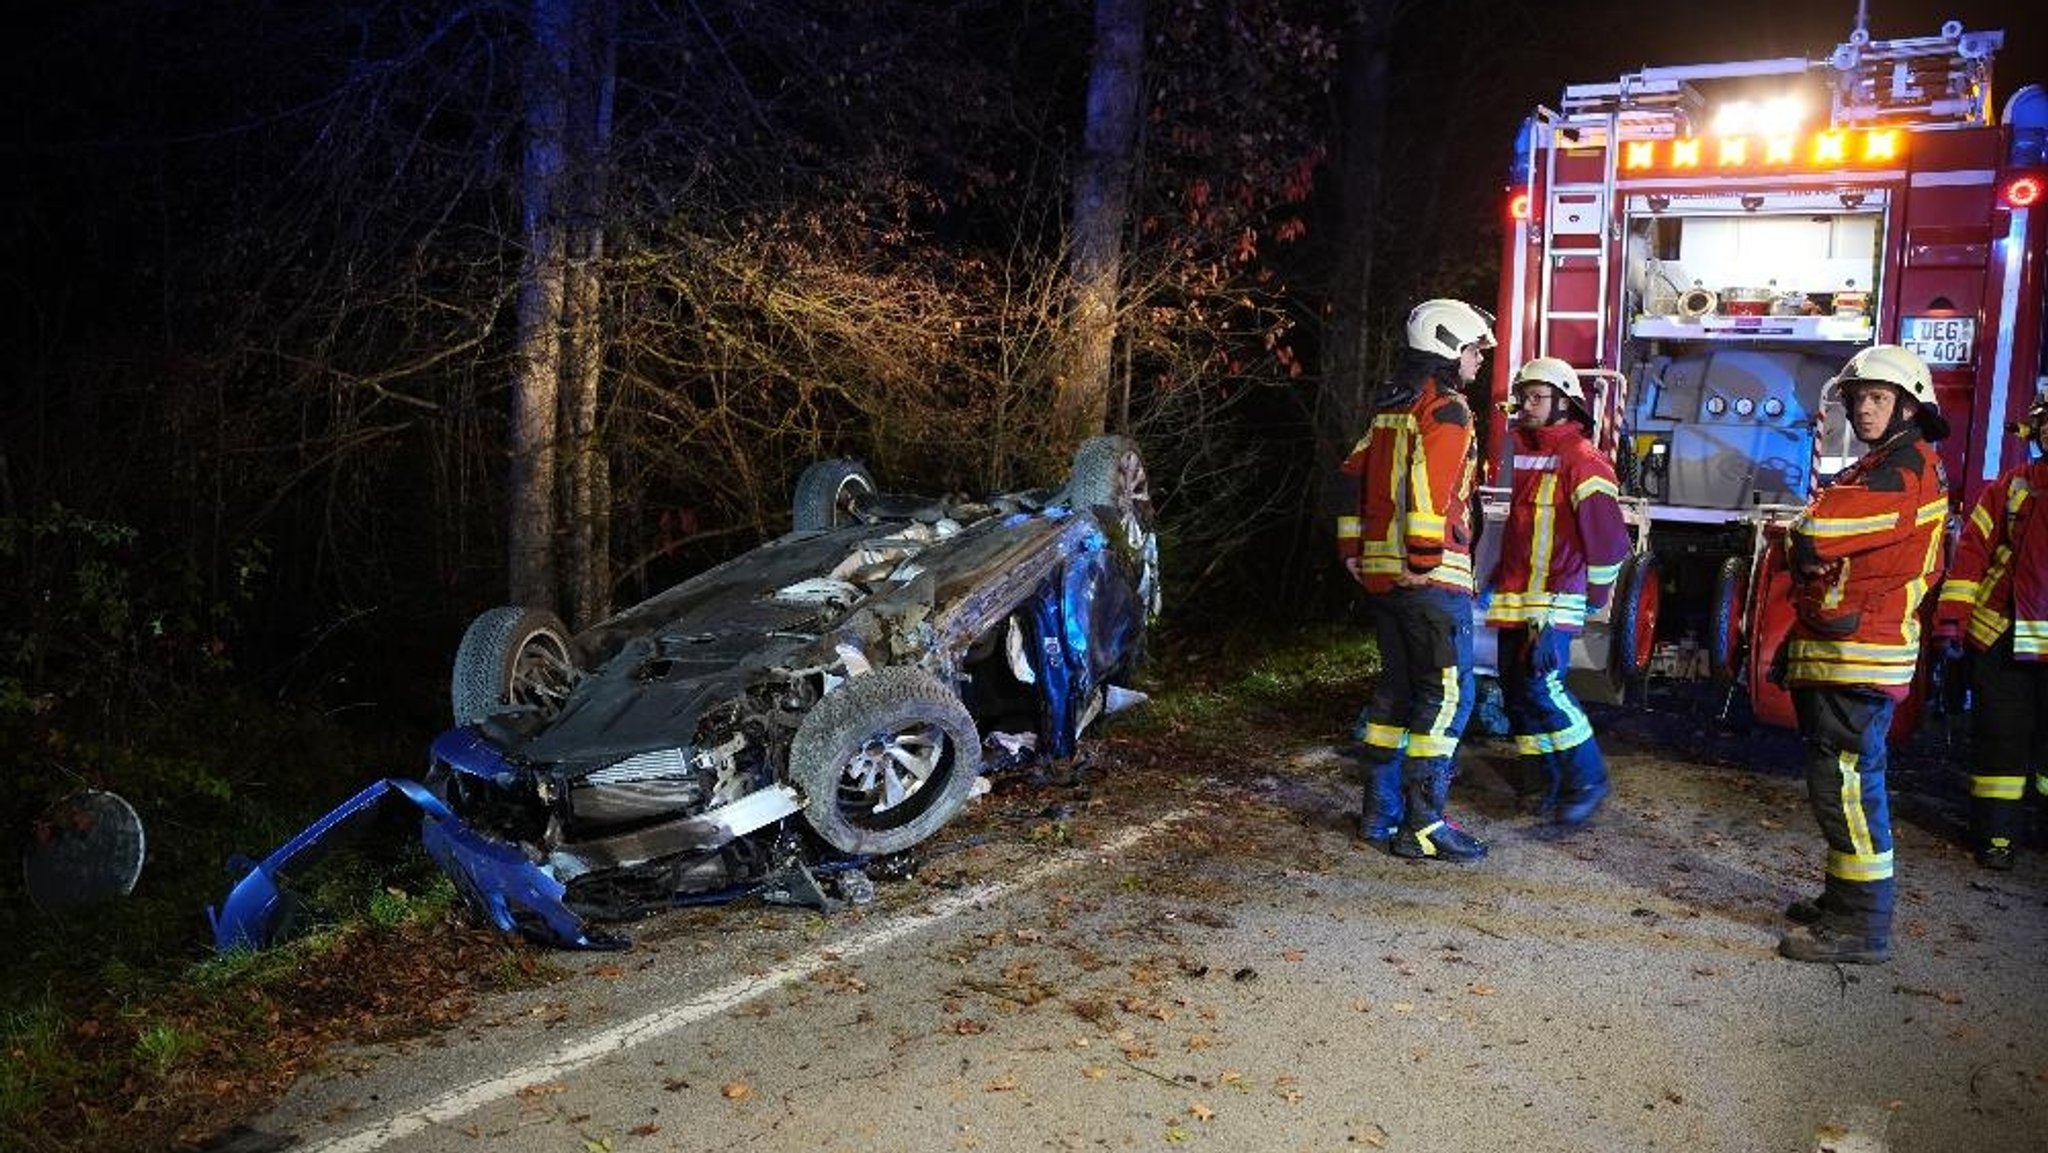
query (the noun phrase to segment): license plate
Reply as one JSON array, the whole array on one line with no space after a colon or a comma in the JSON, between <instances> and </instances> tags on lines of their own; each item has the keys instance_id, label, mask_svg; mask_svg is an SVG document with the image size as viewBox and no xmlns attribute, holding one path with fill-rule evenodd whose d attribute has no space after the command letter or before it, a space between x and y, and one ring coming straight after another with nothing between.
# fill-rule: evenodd
<instances>
[{"instance_id":1,"label":"license plate","mask_svg":"<svg viewBox=\"0 0 2048 1153\"><path fill-rule=\"evenodd\" d=\"M1975 320L1971 317L1941 316L1904 316L1901 321L1901 344L1916 353L1932 367L1952 367L1969 365L1974 360Z\"/></svg>"}]
</instances>

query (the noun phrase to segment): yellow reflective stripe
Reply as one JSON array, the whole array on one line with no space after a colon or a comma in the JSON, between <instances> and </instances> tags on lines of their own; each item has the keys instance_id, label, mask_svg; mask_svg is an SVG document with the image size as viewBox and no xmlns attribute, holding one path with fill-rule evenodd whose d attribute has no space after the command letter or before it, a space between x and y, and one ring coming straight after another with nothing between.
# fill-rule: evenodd
<instances>
[{"instance_id":1,"label":"yellow reflective stripe","mask_svg":"<svg viewBox=\"0 0 2048 1153\"><path fill-rule=\"evenodd\" d=\"M1426 719L1426 729L1409 731L1408 750L1410 756L1422 758L1446 757L1455 753L1458 737L1449 733L1450 726L1455 719L1461 700L1459 685L1459 671L1455 666L1439 669L1441 700L1435 713Z\"/></svg>"},{"instance_id":2,"label":"yellow reflective stripe","mask_svg":"<svg viewBox=\"0 0 2048 1153\"><path fill-rule=\"evenodd\" d=\"M1903 666L1879 665L1858 665L1793 661L1789 663L1788 678L1794 684L1829 684L1871 686L1886 686L1911 684L1914 674L1914 666L1910 663Z\"/></svg>"},{"instance_id":3,"label":"yellow reflective stripe","mask_svg":"<svg viewBox=\"0 0 2048 1153\"><path fill-rule=\"evenodd\" d=\"M1834 518L1804 517L1803 531L1808 535L1834 537L1891 530L1898 522L1898 514L1883 514L1853 518Z\"/></svg>"},{"instance_id":4,"label":"yellow reflective stripe","mask_svg":"<svg viewBox=\"0 0 2048 1153\"><path fill-rule=\"evenodd\" d=\"M1914 523L1916 527L1924 526L1943 521L1946 516L1948 507L1945 498L1925 503L1917 510Z\"/></svg>"},{"instance_id":5,"label":"yellow reflective stripe","mask_svg":"<svg viewBox=\"0 0 2048 1153\"><path fill-rule=\"evenodd\" d=\"M1417 509L1409 512L1406 519L1410 537L1418 537L1431 541L1441 541L1444 535L1445 517Z\"/></svg>"},{"instance_id":6,"label":"yellow reflective stripe","mask_svg":"<svg viewBox=\"0 0 2048 1153\"><path fill-rule=\"evenodd\" d=\"M1337 518L1337 535L1340 540L1352 540L1362 537L1362 519L1354 514L1350 516L1341 516Z\"/></svg>"},{"instance_id":7,"label":"yellow reflective stripe","mask_svg":"<svg viewBox=\"0 0 2048 1153\"><path fill-rule=\"evenodd\" d=\"M1838 754L1838 768L1840 775L1840 806L1847 828L1848 837L1857 857L1868 857L1875 851L1862 802L1862 791L1859 754L1845 750Z\"/></svg>"},{"instance_id":8,"label":"yellow reflective stripe","mask_svg":"<svg viewBox=\"0 0 2048 1153\"><path fill-rule=\"evenodd\" d=\"M1589 565L1587 569L1588 581L1594 585L1611 585L1617 579L1621 565L1619 561L1610 565Z\"/></svg>"},{"instance_id":9,"label":"yellow reflective stripe","mask_svg":"<svg viewBox=\"0 0 2048 1153\"><path fill-rule=\"evenodd\" d=\"M1978 594L1979 586L1977 582L1955 578L1949 578L1943 582L1939 597L1940 602L1969 604L1974 602Z\"/></svg>"},{"instance_id":10,"label":"yellow reflective stripe","mask_svg":"<svg viewBox=\"0 0 2048 1153\"><path fill-rule=\"evenodd\" d=\"M1828 855L1826 869L1828 875L1842 880L1859 883L1870 883L1891 878L1894 872L1893 855L1890 851L1879 853L1840 853L1831 850Z\"/></svg>"},{"instance_id":11,"label":"yellow reflective stripe","mask_svg":"<svg viewBox=\"0 0 2048 1153\"><path fill-rule=\"evenodd\" d=\"M1575 506L1582 503L1589 497L1597 493L1618 498L1618 489L1614 482L1602 476L1592 476L1582 481L1572 493L1572 502Z\"/></svg>"},{"instance_id":12,"label":"yellow reflective stripe","mask_svg":"<svg viewBox=\"0 0 2048 1153\"><path fill-rule=\"evenodd\" d=\"M1555 473L1547 473L1539 479L1534 496L1534 513L1531 534L1529 593L1540 593L1547 587L1555 539L1555 514L1554 497L1557 481Z\"/></svg>"},{"instance_id":13,"label":"yellow reflective stripe","mask_svg":"<svg viewBox=\"0 0 2048 1153\"><path fill-rule=\"evenodd\" d=\"M1903 660L1910 662L1917 660L1918 646L1910 643L1896 643L1833 641L1801 638L1792 642L1791 658L1796 659L1880 662L1884 661Z\"/></svg>"},{"instance_id":14,"label":"yellow reflective stripe","mask_svg":"<svg viewBox=\"0 0 2048 1153\"><path fill-rule=\"evenodd\" d=\"M1488 606L1487 622L1497 627L1519 625L1536 622L1552 626L1566 626L1576 629L1584 624L1586 613L1586 601L1583 594L1545 592L1536 594L1496 590Z\"/></svg>"},{"instance_id":15,"label":"yellow reflective stripe","mask_svg":"<svg viewBox=\"0 0 2048 1153\"><path fill-rule=\"evenodd\" d=\"M2048 653L2048 621L2016 621L2013 626L2014 638L2014 652L2016 656L2040 656Z\"/></svg>"},{"instance_id":16,"label":"yellow reflective stripe","mask_svg":"<svg viewBox=\"0 0 2048 1153\"><path fill-rule=\"evenodd\" d=\"M1446 822L1440 819L1417 831L1415 835L1426 857L1437 855L1439 850L1431 838L1431 834L1444 826Z\"/></svg>"},{"instance_id":17,"label":"yellow reflective stripe","mask_svg":"<svg viewBox=\"0 0 2048 1153\"><path fill-rule=\"evenodd\" d=\"M1368 747L1396 751L1405 748L1408 742L1408 734L1404 728L1380 723L1368 722L1364 736L1364 742Z\"/></svg>"},{"instance_id":18,"label":"yellow reflective stripe","mask_svg":"<svg viewBox=\"0 0 2048 1153\"><path fill-rule=\"evenodd\" d=\"M1981 503L1973 508L1969 519L1971 527L1982 537L1989 538L1994 530L1994 523L1988 508Z\"/></svg>"},{"instance_id":19,"label":"yellow reflective stripe","mask_svg":"<svg viewBox=\"0 0 2048 1153\"><path fill-rule=\"evenodd\" d=\"M1973 609L1969 627L1970 636L1982 647L1987 649L1994 646L2010 625L2010 620L2003 614L1986 606L1980 605Z\"/></svg>"},{"instance_id":20,"label":"yellow reflective stripe","mask_svg":"<svg viewBox=\"0 0 2048 1153\"><path fill-rule=\"evenodd\" d=\"M2020 776L1982 776L1972 774L1970 778L1970 796L1977 798L2018 801L2024 798L2027 778Z\"/></svg>"},{"instance_id":21,"label":"yellow reflective stripe","mask_svg":"<svg viewBox=\"0 0 2048 1153\"><path fill-rule=\"evenodd\" d=\"M1566 728L1552 733L1515 735L1514 741L1518 752L1525 755L1537 755L1566 752L1586 742L1593 736L1589 719L1582 717Z\"/></svg>"}]
</instances>

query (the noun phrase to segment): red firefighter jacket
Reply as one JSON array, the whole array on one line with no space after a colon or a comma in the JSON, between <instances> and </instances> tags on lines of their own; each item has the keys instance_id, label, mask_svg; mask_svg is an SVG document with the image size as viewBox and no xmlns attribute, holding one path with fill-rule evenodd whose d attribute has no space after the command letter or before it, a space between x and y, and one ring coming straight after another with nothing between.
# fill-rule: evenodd
<instances>
[{"instance_id":1,"label":"red firefighter jacket","mask_svg":"<svg viewBox=\"0 0 2048 1153\"><path fill-rule=\"evenodd\" d=\"M1630 542L1617 499L1616 475L1611 464L1594 448L1578 424L1567 420L1538 429L1515 427L1511 499L1487 614L1488 623L1496 627L1549 627L1578 632L1588 611L1604 606Z\"/></svg>"},{"instance_id":2,"label":"red firefighter jacket","mask_svg":"<svg viewBox=\"0 0 2048 1153\"><path fill-rule=\"evenodd\" d=\"M1968 644L1979 651L1991 648L2009 628L2013 633L2013 656L2019 661L2048 662L2048 515L2041 510L2040 494L2048 491L2048 461L2036 461L2008 470L1983 492L1965 523L1951 569L1941 589L1936 615L1938 629L1945 634L1966 636Z\"/></svg>"},{"instance_id":3,"label":"red firefighter jacket","mask_svg":"<svg viewBox=\"0 0 2048 1153\"><path fill-rule=\"evenodd\" d=\"M1357 560L1356 576L1369 592L1390 591L1403 567L1426 576L1431 584L1470 593L1474 586L1470 555L1471 533L1468 506L1476 461L1473 417L1468 403L1457 388L1430 375L1407 405L1382 408L1343 464L1343 471L1359 481L1358 516L1339 519L1338 544L1341 557Z\"/></svg>"},{"instance_id":4,"label":"red firefighter jacket","mask_svg":"<svg viewBox=\"0 0 2048 1153\"><path fill-rule=\"evenodd\" d=\"M1789 635L1788 686L1865 686L1902 699L1911 688L1920 649L1919 607L1939 569L1947 508L1947 480L1939 458L1917 428L1911 427L1877 446L1815 495L1784 537L1796 613Z\"/></svg>"}]
</instances>

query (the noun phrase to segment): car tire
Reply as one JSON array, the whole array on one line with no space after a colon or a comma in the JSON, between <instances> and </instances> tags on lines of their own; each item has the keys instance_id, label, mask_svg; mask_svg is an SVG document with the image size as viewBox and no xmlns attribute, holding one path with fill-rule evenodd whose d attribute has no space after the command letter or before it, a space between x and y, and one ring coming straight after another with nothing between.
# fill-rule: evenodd
<instances>
[{"instance_id":1,"label":"car tire","mask_svg":"<svg viewBox=\"0 0 2048 1153\"><path fill-rule=\"evenodd\" d=\"M1714 677L1724 686L1739 676L1746 625L1747 589L1751 565L1750 556L1736 555L1724 559L1717 579L1711 628L1709 638L1709 657Z\"/></svg>"},{"instance_id":2,"label":"car tire","mask_svg":"<svg viewBox=\"0 0 2048 1153\"><path fill-rule=\"evenodd\" d=\"M1614 640L1612 668L1623 683L1640 681L1648 672L1654 651L1656 625L1661 605L1661 566L1653 553L1643 552L1632 555L1624 561L1616 580L1611 624Z\"/></svg>"},{"instance_id":3,"label":"car tire","mask_svg":"<svg viewBox=\"0 0 2048 1153\"><path fill-rule=\"evenodd\" d=\"M957 696L932 675L914 666L885 667L851 679L815 705L800 724L791 744L789 778L806 798L804 817L823 840L844 853L880 855L902 851L926 839L958 814L969 797L979 770L979 737L973 719ZM904 769L917 780L890 804L889 793L905 784Z\"/></svg>"},{"instance_id":4,"label":"car tire","mask_svg":"<svg viewBox=\"0 0 2048 1153\"><path fill-rule=\"evenodd\" d=\"M544 721L557 716L577 676L567 629L552 611L507 605L483 612L468 626L458 646L451 681L451 701L457 725L473 724L507 710L533 711Z\"/></svg>"},{"instance_id":5,"label":"car tire","mask_svg":"<svg viewBox=\"0 0 2048 1153\"><path fill-rule=\"evenodd\" d=\"M793 530L800 532L821 531L848 526L860 521L859 511L874 501L877 491L869 472L857 461L843 458L813 462L800 474L792 500Z\"/></svg>"},{"instance_id":6,"label":"car tire","mask_svg":"<svg viewBox=\"0 0 2048 1153\"><path fill-rule=\"evenodd\" d=\"M1138 570L1139 590L1149 619L1158 616L1161 605L1155 512L1147 474L1136 443L1127 437L1108 435L1085 440L1076 453L1068 486L1068 500L1076 507L1114 510L1115 517L1104 524L1113 530L1118 544L1127 548Z\"/></svg>"}]
</instances>

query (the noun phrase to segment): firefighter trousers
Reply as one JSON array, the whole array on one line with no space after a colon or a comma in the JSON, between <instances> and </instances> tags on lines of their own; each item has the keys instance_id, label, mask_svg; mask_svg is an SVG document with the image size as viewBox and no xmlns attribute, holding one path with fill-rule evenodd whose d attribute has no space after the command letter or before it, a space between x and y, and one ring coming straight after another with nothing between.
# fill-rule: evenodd
<instances>
[{"instance_id":1,"label":"firefighter trousers","mask_svg":"<svg viewBox=\"0 0 2048 1153\"><path fill-rule=\"evenodd\" d=\"M1501 685L1521 768L1516 786L1523 797L1547 809L1563 795L1581 794L1607 786L1607 769L1586 713L1564 685L1572 634L1558 629L1542 629L1533 634L1522 628L1502 628L1498 633L1498 662Z\"/></svg>"},{"instance_id":2,"label":"firefighter trousers","mask_svg":"<svg viewBox=\"0 0 2048 1153\"><path fill-rule=\"evenodd\" d=\"M1978 848L2016 846L2024 821L2024 804L2031 779L2041 792L2042 747L2048 744L2048 663L2013 660L2013 633L2009 628L1991 649L1971 654L1973 702L1972 762L1969 782L1972 831Z\"/></svg>"},{"instance_id":3,"label":"firefighter trousers","mask_svg":"<svg viewBox=\"0 0 2048 1153\"><path fill-rule=\"evenodd\" d=\"M1895 894L1892 835L1885 781L1887 736L1896 702L1880 691L1854 686L1796 686L1792 692L1799 728L1809 747L1807 786L1810 804L1828 846L1824 889L1819 902L1826 922L1845 933L1858 933L1873 944L1888 944Z\"/></svg>"},{"instance_id":4,"label":"firefighter trousers","mask_svg":"<svg viewBox=\"0 0 2048 1153\"><path fill-rule=\"evenodd\" d=\"M1433 791L1439 775L1447 781L1457 745L1471 711L1473 699L1473 631L1471 595L1430 585L1373 595L1368 601L1382 666L1372 697L1355 732L1364 747L1365 775L1363 831L1370 838L1391 833L1408 815L1404 794L1411 785Z\"/></svg>"}]
</instances>

